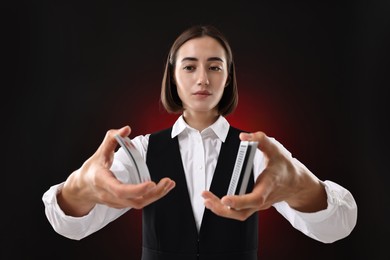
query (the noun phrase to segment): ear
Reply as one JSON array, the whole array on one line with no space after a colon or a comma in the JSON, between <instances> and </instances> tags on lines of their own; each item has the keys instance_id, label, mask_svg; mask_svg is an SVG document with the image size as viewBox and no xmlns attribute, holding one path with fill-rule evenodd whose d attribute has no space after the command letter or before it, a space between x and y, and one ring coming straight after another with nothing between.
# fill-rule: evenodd
<instances>
[{"instance_id":1,"label":"ear","mask_svg":"<svg viewBox=\"0 0 390 260\"><path fill-rule=\"evenodd\" d=\"M176 85L176 81L174 73L172 71L170 78L172 84Z\"/></svg>"},{"instance_id":2,"label":"ear","mask_svg":"<svg viewBox=\"0 0 390 260\"><path fill-rule=\"evenodd\" d=\"M225 84L225 88L226 87L230 84L231 79L230 74L229 74Z\"/></svg>"}]
</instances>

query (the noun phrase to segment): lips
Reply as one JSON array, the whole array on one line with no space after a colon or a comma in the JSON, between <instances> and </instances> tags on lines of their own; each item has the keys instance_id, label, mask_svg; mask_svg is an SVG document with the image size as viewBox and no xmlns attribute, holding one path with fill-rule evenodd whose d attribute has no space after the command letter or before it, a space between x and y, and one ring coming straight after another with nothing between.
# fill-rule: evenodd
<instances>
[{"instance_id":1,"label":"lips","mask_svg":"<svg viewBox=\"0 0 390 260\"><path fill-rule=\"evenodd\" d=\"M206 90L202 91L198 91L192 94L195 95L204 96L208 96L212 94L208 91Z\"/></svg>"}]
</instances>

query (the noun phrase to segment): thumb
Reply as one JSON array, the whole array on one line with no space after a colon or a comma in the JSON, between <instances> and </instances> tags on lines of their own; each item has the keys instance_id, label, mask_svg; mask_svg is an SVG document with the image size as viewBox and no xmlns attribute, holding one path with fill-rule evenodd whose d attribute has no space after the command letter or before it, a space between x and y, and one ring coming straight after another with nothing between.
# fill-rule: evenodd
<instances>
[{"instance_id":1,"label":"thumb","mask_svg":"<svg viewBox=\"0 0 390 260\"><path fill-rule=\"evenodd\" d=\"M266 157L272 157L272 155L276 152L277 148L276 146L271 140L264 132L258 131L259 132L251 133L240 133L240 139L243 141L257 141L258 143L258 148L268 156Z\"/></svg>"},{"instance_id":2,"label":"thumb","mask_svg":"<svg viewBox=\"0 0 390 260\"><path fill-rule=\"evenodd\" d=\"M111 155L115 150L118 144L115 138L115 135L119 134L120 136L124 137L128 136L131 132L131 128L129 126L125 126L119 129L114 129L108 130L101 144L98 149L99 153L103 155L111 157Z\"/></svg>"}]
</instances>

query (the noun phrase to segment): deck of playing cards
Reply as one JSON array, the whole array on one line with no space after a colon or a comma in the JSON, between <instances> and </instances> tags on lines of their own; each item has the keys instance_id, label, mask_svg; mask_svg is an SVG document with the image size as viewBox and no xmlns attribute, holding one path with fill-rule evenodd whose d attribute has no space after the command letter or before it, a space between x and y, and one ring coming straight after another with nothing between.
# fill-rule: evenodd
<instances>
[{"instance_id":1,"label":"deck of playing cards","mask_svg":"<svg viewBox=\"0 0 390 260\"><path fill-rule=\"evenodd\" d=\"M227 195L241 195L246 193L247 188L249 180L253 168L253 164L254 156L259 142L245 141L241 141L237 155L233 172L228 190Z\"/></svg>"},{"instance_id":2,"label":"deck of playing cards","mask_svg":"<svg viewBox=\"0 0 390 260\"><path fill-rule=\"evenodd\" d=\"M130 183L134 184L138 184L146 181L150 181L151 179L149 171L147 166L144 160L141 155L135 147L130 138L126 137L121 137L120 135L116 135L115 137L117 141L124 150L128 156L130 160L134 165L136 170L136 174L129 176L130 182Z\"/></svg>"}]
</instances>

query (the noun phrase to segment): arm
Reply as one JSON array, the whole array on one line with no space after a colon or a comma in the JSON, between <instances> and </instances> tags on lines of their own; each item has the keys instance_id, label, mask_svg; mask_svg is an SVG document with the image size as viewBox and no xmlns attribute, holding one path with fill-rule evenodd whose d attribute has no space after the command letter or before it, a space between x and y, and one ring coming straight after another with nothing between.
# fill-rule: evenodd
<instances>
[{"instance_id":1,"label":"arm","mask_svg":"<svg viewBox=\"0 0 390 260\"><path fill-rule=\"evenodd\" d=\"M309 236L324 242L332 242L348 235L355 226L357 217L357 206L351 194L341 186L337 185L339 190L335 193L330 189L300 162L291 155L280 143L260 132L252 134L240 134L241 140L258 141L260 150L264 153L264 166L256 181L254 189L251 193L240 196L226 196L220 199L208 191L204 192L205 205L217 215L240 220L245 220L255 212L259 210L263 210L273 206L284 216L288 219L293 226ZM331 203L337 193L344 194L343 198L349 198L343 203Z\"/></svg>"},{"instance_id":2,"label":"arm","mask_svg":"<svg viewBox=\"0 0 390 260\"><path fill-rule=\"evenodd\" d=\"M357 221L357 205L351 193L343 187L329 180L322 182L324 186L327 194L327 208L318 212L308 213L297 211L292 208L285 202L281 202L274 204L275 209L289 221L293 227L299 230L306 235L316 240L326 243L332 243L349 235L352 231Z\"/></svg>"},{"instance_id":3,"label":"arm","mask_svg":"<svg viewBox=\"0 0 390 260\"><path fill-rule=\"evenodd\" d=\"M126 212L131 208L117 209L102 205L97 205L86 215L82 217L74 217L65 214L58 204L57 199L57 195L63 187L64 183L53 185L50 189L45 192L42 198L45 208L45 213L49 222L55 231L59 234L70 239L79 240L99 230Z\"/></svg>"},{"instance_id":4,"label":"arm","mask_svg":"<svg viewBox=\"0 0 390 260\"><path fill-rule=\"evenodd\" d=\"M67 237L75 239L80 239L92 233L101 228L111 221L115 219L131 208L140 209L167 194L175 185L173 181L167 178L163 179L157 184L153 182L147 182L135 185L121 182L115 175L121 176L120 172L125 171L122 164L114 163L115 149L117 145L114 135L118 133L123 136L130 135L130 127L125 127L118 130L112 130L108 131L102 143L96 152L83 164L81 168L72 173L63 184L54 186L45 193L43 197L46 215L53 228L59 233Z\"/></svg>"}]
</instances>

